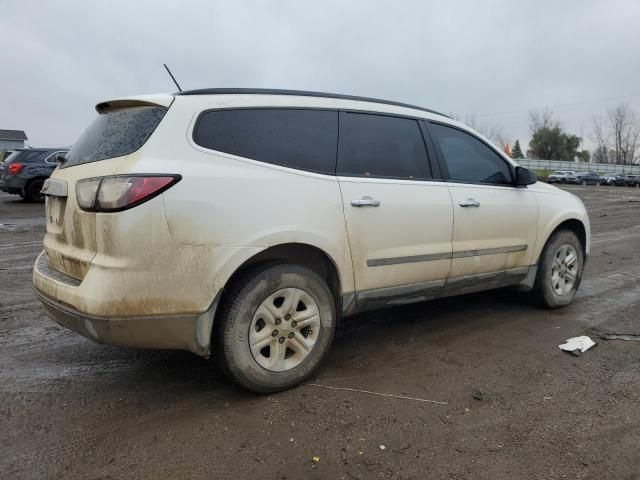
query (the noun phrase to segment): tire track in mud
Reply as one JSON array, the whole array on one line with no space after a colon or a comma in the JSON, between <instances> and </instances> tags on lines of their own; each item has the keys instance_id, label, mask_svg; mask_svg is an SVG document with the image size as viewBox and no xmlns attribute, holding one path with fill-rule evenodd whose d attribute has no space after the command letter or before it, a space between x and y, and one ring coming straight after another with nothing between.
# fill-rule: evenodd
<instances>
[{"instance_id":1,"label":"tire track in mud","mask_svg":"<svg viewBox=\"0 0 640 480\"><path fill-rule=\"evenodd\" d=\"M20 242L5 244L0 244L0 251L3 251L11 249L20 248L29 248L42 247L43 243L41 240L36 241L32 241Z\"/></svg>"},{"instance_id":2,"label":"tire track in mud","mask_svg":"<svg viewBox=\"0 0 640 480\"><path fill-rule=\"evenodd\" d=\"M584 279L575 302L580 311L576 315L576 320L589 327L600 325L612 320L619 312L625 310L631 305L640 302L640 268L636 266L632 268L588 277Z\"/></svg>"},{"instance_id":3,"label":"tire track in mud","mask_svg":"<svg viewBox=\"0 0 640 480\"><path fill-rule=\"evenodd\" d=\"M112 436L113 429L128 421L126 410L119 411L115 409L110 412L108 423L94 423L87 429L76 429L68 434L62 434L55 432L50 433L45 438L31 440L29 451L8 456L3 459L3 469L0 473L2 478L18 478L26 474L25 478L41 477L46 478L69 478L63 474L64 468L77 461L93 454L97 446Z\"/></svg>"},{"instance_id":4,"label":"tire track in mud","mask_svg":"<svg viewBox=\"0 0 640 480\"><path fill-rule=\"evenodd\" d=\"M6 262L9 262L29 259L33 262L35 262L39 252L35 252L33 253L28 253L13 255L14 256L0 258L0 264L2 264Z\"/></svg>"},{"instance_id":5,"label":"tire track in mud","mask_svg":"<svg viewBox=\"0 0 640 480\"><path fill-rule=\"evenodd\" d=\"M591 243L593 247L603 247L611 243L625 241L632 239L640 238L640 225L636 226L604 232L592 234L591 238L592 242Z\"/></svg>"},{"instance_id":6,"label":"tire track in mud","mask_svg":"<svg viewBox=\"0 0 640 480\"><path fill-rule=\"evenodd\" d=\"M21 309L34 310L41 305L40 302L34 299L29 299L31 300L25 301L12 302L8 303L6 302L0 303L0 313L5 313L16 311Z\"/></svg>"}]
</instances>

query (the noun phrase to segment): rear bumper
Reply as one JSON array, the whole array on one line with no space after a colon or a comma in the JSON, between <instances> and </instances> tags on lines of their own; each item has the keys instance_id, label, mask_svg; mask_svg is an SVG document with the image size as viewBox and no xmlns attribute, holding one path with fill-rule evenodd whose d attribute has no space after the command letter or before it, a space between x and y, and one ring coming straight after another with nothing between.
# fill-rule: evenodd
<instances>
[{"instance_id":1,"label":"rear bumper","mask_svg":"<svg viewBox=\"0 0 640 480\"><path fill-rule=\"evenodd\" d=\"M40 290L38 286L45 287L56 284L75 289L81 288L80 282L48 267L44 254L40 255L34 267L34 290L37 297L42 303L46 314L57 323L77 333L98 343L141 348L186 350L205 357L210 356L210 344L213 320L219 297L217 295L206 311L200 313L178 314L157 314L141 316L97 316L86 313Z\"/></svg>"},{"instance_id":2,"label":"rear bumper","mask_svg":"<svg viewBox=\"0 0 640 480\"><path fill-rule=\"evenodd\" d=\"M211 328L202 328L205 324L210 323L213 319L215 304L207 311L199 315L174 315L160 316L107 318L91 316L59 302L36 290L35 295L42 302L46 315L62 326L98 343L130 347L160 349L167 349L186 350L205 357L210 355L210 340L208 336Z\"/></svg>"},{"instance_id":3,"label":"rear bumper","mask_svg":"<svg viewBox=\"0 0 640 480\"><path fill-rule=\"evenodd\" d=\"M23 192L26 181L20 177L14 176L8 176L0 179L0 191L4 191L13 194L18 194Z\"/></svg>"}]
</instances>

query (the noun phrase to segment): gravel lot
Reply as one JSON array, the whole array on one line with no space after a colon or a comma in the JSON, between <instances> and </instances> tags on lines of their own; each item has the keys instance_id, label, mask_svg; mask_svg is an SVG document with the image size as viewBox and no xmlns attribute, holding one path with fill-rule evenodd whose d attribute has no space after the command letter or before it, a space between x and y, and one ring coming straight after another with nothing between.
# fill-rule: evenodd
<instances>
[{"instance_id":1,"label":"gravel lot","mask_svg":"<svg viewBox=\"0 0 640 480\"><path fill-rule=\"evenodd\" d=\"M349 319L340 328L333 349L313 383L433 400L447 404L431 403L307 385L269 397L252 395L231 385L211 362L183 352L135 350L97 345L48 321L31 290L31 267L40 249L44 229L43 206L23 203L18 197L0 194L0 473L0 478L110 478L419 479L484 479L549 478L640 479L640 342L599 338L604 333L640 334L640 189L606 187L566 187L584 200L592 219L593 247L579 296L573 305L561 311L543 311L531 305L525 296L507 289L386 310ZM557 348L568 337L589 333L599 344L578 358Z\"/></svg>"}]
</instances>

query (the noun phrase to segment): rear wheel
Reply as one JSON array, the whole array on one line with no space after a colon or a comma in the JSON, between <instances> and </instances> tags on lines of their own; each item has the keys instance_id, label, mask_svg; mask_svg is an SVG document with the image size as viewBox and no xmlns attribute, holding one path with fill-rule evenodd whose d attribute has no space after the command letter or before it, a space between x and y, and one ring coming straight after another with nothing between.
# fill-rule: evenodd
<instances>
[{"instance_id":1,"label":"rear wheel","mask_svg":"<svg viewBox=\"0 0 640 480\"><path fill-rule=\"evenodd\" d=\"M245 277L231 289L223 307L218 334L219 357L223 368L235 382L252 391L264 393L282 390L295 386L312 375L328 351L333 339L336 321L335 300L325 281L312 270L299 265L284 264L266 267Z\"/></svg>"},{"instance_id":2,"label":"rear wheel","mask_svg":"<svg viewBox=\"0 0 640 480\"><path fill-rule=\"evenodd\" d=\"M534 289L534 294L538 303L549 308L558 308L568 305L574 299L582 277L584 262L584 258L582 246L575 233L569 230L560 230L552 235L542 253L540 259Z\"/></svg>"},{"instance_id":3,"label":"rear wheel","mask_svg":"<svg viewBox=\"0 0 640 480\"><path fill-rule=\"evenodd\" d=\"M34 179L29 182L26 186L24 196L25 200L32 202L44 202L44 194L41 193L44 183L44 179Z\"/></svg>"}]
</instances>

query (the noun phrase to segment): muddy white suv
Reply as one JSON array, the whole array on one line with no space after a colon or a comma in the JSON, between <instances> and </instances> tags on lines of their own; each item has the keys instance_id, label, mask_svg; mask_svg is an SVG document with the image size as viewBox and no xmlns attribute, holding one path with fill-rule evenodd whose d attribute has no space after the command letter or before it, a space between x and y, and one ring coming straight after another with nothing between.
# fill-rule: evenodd
<instances>
[{"instance_id":1,"label":"muddy white suv","mask_svg":"<svg viewBox=\"0 0 640 480\"><path fill-rule=\"evenodd\" d=\"M202 356L216 355L231 377L246 388L264 393L294 386L314 373L331 345L337 320L360 311L513 285L533 291L542 304L552 308L567 305L575 296L590 246L589 221L583 205L575 196L536 180L477 133L442 114L414 106L358 97L293 91L216 89L118 99L97 104L98 116L45 185L47 234L34 270L34 287L48 315L60 324L97 342L129 346L188 350Z\"/></svg>"}]
</instances>

